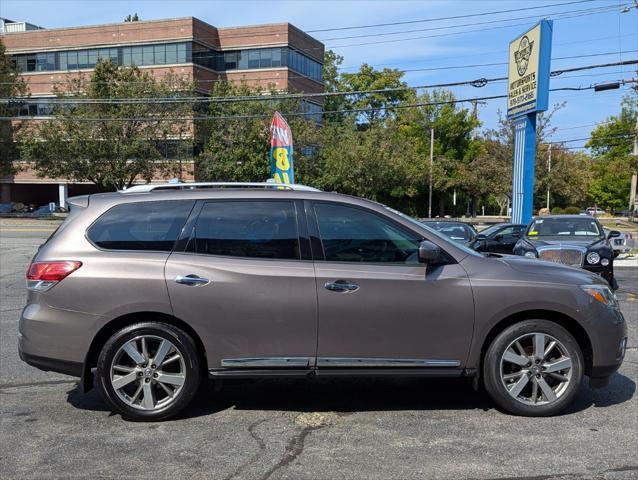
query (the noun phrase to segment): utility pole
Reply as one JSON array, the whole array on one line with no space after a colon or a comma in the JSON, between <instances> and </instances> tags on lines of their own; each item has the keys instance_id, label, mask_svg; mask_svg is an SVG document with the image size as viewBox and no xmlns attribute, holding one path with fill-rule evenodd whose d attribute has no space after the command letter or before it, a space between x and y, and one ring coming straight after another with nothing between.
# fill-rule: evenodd
<instances>
[{"instance_id":1,"label":"utility pole","mask_svg":"<svg viewBox=\"0 0 638 480\"><path fill-rule=\"evenodd\" d=\"M546 206L549 211L550 207L550 176L551 172L552 150L552 143L549 143L548 154L548 161L547 165L548 169L547 190L547 204Z\"/></svg>"},{"instance_id":2,"label":"utility pole","mask_svg":"<svg viewBox=\"0 0 638 480\"><path fill-rule=\"evenodd\" d=\"M433 152L434 134L434 130L435 129L431 128L430 149L430 160L429 183L429 190L428 213L428 218L432 218L432 197L433 189L432 191L433 169Z\"/></svg>"},{"instance_id":3,"label":"utility pole","mask_svg":"<svg viewBox=\"0 0 638 480\"><path fill-rule=\"evenodd\" d=\"M638 172L634 171L632 175L631 182L630 198L629 202L628 217L633 220L634 214L634 207L636 199L637 182L638 178ZM636 122L634 139L633 154L638 159L638 116Z\"/></svg>"}]
</instances>

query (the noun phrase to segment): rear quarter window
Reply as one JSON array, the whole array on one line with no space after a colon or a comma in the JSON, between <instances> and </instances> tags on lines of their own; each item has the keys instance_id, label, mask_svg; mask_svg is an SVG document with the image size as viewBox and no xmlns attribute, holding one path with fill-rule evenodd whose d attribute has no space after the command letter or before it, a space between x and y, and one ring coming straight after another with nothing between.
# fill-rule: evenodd
<instances>
[{"instance_id":1,"label":"rear quarter window","mask_svg":"<svg viewBox=\"0 0 638 480\"><path fill-rule=\"evenodd\" d=\"M194 201L152 201L120 204L113 207L99 217L87 231L87 237L93 244L102 249L115 250L171 251L194 205Z\"/></svg>"}]
</instances>

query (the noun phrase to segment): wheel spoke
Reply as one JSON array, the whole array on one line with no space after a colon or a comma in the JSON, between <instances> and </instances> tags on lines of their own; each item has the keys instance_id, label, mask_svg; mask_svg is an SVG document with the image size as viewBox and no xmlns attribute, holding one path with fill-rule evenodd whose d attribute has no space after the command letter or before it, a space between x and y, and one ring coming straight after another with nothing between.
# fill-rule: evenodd
<instances>
[{"instance_id":1,"label":"wheel spoke","mask_svg":"<svg viewBox=\"0 0 638 480\"><path fill-rule=\"evenodd\" d=\"M532 387L532 397L531 397L534 404L538 403L537 402L538 394L538 383L536 378L533 378L532 381L533 382Z\"/></svg>"},{"instance_id":2,"label":"wheel spoke","mask_svg":"<svg viewBox=\"0 0 638 480\"><path fill-rule=\"evenodd\" d=\"M154 357L152 363L158 366L162 364L166 356L170 350L173 346L172 343L166 340L162 340Z\"/></svg>"},{"instance_id":3,"label":"wheel spoke","mask_svg":"<svg viewBox=\"0 0 638 480\"><path fill-rule=\"evenodd\" d=\"M534 336L534 354L537 359L541 359L544 358L545 348L545 335L541 333L536 333Z\"/></svg>"},{"instance_id":4,"label":"wheel spoke","mask_svg":"<svg viewBox=\"0 0 638 480\"><path fill-rule=\"evenodd\" d=\"M527 355L524 349L518 340L514 344L518 352L521 356L525 356Z\"/></svg>"},{"instance_id":5,"label":"wheel spoke","mask_svg":"<svg viewBox=\"0 0 638 480\"><path fill-rule=\"evenodd\" d=\"M162 383L158 383L162 389L166 392L169 397L173 397L174 393L174 390L168 389L170 388L165 385L167 384Z\"/></svg>"},{"instance_id":6,"label":"wheel spoke","mask_svg":"<svg viewBox=\"0 0 638 480\"><path fill-rule=\"evenodd\" d=\"M537 379L538 384L540 387L547 400L550 402L554 401L557 397L556 394L550 385L549 386L543 377Z\"/></svg>"},{"instance_id":7,"label":"wheel spoke","mask_svg":"<svg viewBox=\"0 0 638 480\"><path fill-rule=\"evenodd\" d=\"M554 340L552 340L548 345L544 352L543 359L544 360L545 360L557 344L558 343Z\"/></svg>"},{"instance_id":8,"label":"wheel spoke","mask_svg":"<svg viewBox=\"0 0 638 480\"><path fill-rule=\"evenodd\" d=\"M503 375L503 379L506 381L514 379L517 379L526 372L522 371L519 371L512 373Z\"/></svg>"},{"instance_id":9,"label":"wheel spoke","mask_svg":"<svg viewBox=\"0 0 638 480\"><path fill-rule=\"evenodd\" d=\"M525 356L518 355L511 350L508 349L503 356L503 360L521 366L525 366L528 364L528 360Z\"/></svg>"},{"instance_id":10,"label":"wheel spoke","mask_svg":"<svg viewBox=\"0 0 638 480\"><path fill-rule=\"evenodd\" d=\"M127 375L123 376L120 377L112 380L112 385L115 390L118 390L124 387L137 379L138 377L136 372L132 372Z\"/></svg>"},{"instance_id":11,"label":"wheel spoke","mask_svg":"<svg viewBox=\"0 0 638 480\"><path fill-rule=\"evenodd\" d=\"M543 364L544 369L544 373L548 373L557 372L563 370L568 369L572 367L572 360L568 357L563 357L558 360L554 362L548 363Z\"/></svg>"},{"instance_id":12,"label":"wheel spoke","mask_svg":"<svg viewBox=\"0 0 638 480\"><path fill-rule=\"evenodd\" d=\"M134 341L131 341L124 345L123 349L135 363L139 365L144 363L145 359L142 354L138 351Z\"/></svg>"},{"instance_id":13,"label":"wheel spoke","mask_svg":"<svg viewBox=\"0 0 638 480\"><path fill-rule=\"evenodd\" d=\"M183 385L185 380L185 376L180 374L174 374L158 373L158 377L155 379L160 383L165 383L177 386Z\"/></svg>"},{"instance_id":14,"label":"wheel spoke","mask_svg":"<svg viewBox=\"0 0 638 480\"><path fill-rule=\"evenodd\" d=\"M126 366L120 365L114 365L112 369L117 370L121 372L129 373L134 371L136 369L133 367Z\"/></svg>"},{"instance_id":15,"label":"wheel spoke","mask_svg":"<svg viewBox=\"0 0 638 480\"><path fill-rule=\"evenodd\" d=\"M516 398L527 384L529 381L529 379L527 375L523 375L519 380L509 391L510 394Z\"/></svg>"},{"instance_id":16,"label":"wheel spoke","mask_svg":"<svg viewBox=\"0 0 638 480\"><path fill-rule=\"evenodd\" d=\"M142 354L144 358L144 359L146 362L149 358L147 345L146 338L142 336L141 340Z\"/></svg>"},{"instance_id":17,"label":"wheel spoke","mask_svg":"<svg viewBox=\"0 0 638 480\"><path fill-rule=\"evenodd\" d=\"M142 391L143 387L143 383L140 383L134 394L131 398L130 402L133 403L137 400L139 396Z\"/></svg>"},{"instance_id":18,"label":"wheel spoke","mask_svg":"<svg viewBox=\"0 0 638 480\"><path fill-rule=\"evenodd\" d=\"M151 382L148 383L144 382L143 385L143 405L145 409L153 409L155 405L155 400Z\"/></svg>"},{"instance_id":19,"label":"wheel spoke","mask_svg":"<svg viewBox=\"0 0 638 480\"><path fill-rule=\"evenodd\" d=\"M565 382L569 381L569 378L563 375L556 373L552 372L547 375L561 382Z\"/></svg>"},{"instance_id":20,"label":"wheel spoke","mask_svg":"<svg viewBox=\"0 0 638 480\"><path fill-rule=\"evenodd\" d=\"M162 363L159 366L158 364L158 368L169 364L175 361L180 359L182 357L178 354L175 354L167 359Z\"/></svg>"}]
</instances>

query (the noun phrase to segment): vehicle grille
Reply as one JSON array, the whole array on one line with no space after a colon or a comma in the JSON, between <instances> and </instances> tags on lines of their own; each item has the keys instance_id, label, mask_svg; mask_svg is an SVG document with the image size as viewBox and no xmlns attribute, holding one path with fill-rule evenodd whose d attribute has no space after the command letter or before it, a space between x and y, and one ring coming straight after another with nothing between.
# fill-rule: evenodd
<instances>
[{"instance_id":1,"label":"vehicle grille","mask_svg":"<svg viewBox=\"0 0 638 480\"><path fill-rule=\"evenodd\" d=\"M584 253L582 250L566 248L548 248L546 249L538 249L539 259L567 265L580 267L583 265Z\"/></svg>"}]
</instances>

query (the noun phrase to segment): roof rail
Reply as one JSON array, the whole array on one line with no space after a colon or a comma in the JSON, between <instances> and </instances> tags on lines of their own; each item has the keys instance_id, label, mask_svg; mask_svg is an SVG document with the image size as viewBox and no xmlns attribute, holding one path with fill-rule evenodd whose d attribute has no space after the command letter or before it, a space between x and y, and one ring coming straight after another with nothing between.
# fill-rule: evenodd
<instances>
[{"instance_id":1,"label":"roof rail","mask_svg":"<svg viewBox=\"0 0 638 480\"><path fill-rule=\"evenodd\" d=\"M172 183L152 184L136 185L120 191L120 193L148 193L158 191L193 190L205 189L228 188L261 188L268 189L318 192L319 190L315 188L298 184L279 184L272 182L191 182L189 183Z\"/></svg>"}]
</instances>

